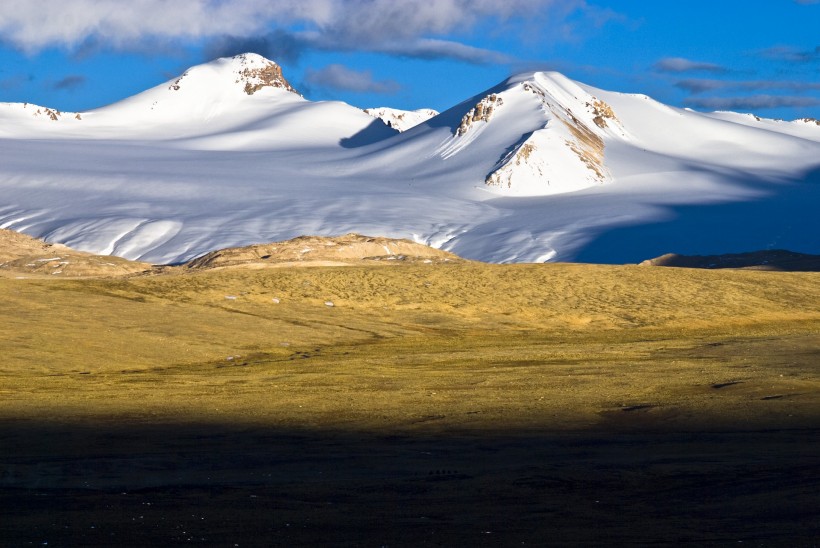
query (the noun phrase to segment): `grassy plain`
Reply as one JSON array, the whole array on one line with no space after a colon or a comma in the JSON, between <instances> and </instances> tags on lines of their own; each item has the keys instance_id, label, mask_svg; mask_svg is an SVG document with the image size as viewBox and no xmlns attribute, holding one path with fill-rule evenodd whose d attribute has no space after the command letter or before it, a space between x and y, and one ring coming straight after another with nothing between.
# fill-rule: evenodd
<instances>
[{"instance_id":1,"label":"grassy plain","mask_svg":"<svg viewBox=\"0 0 820 548\"><path fill-rule=\"evenodd\" d=\"M70 280L1 278L0 363L0 535L12 544L87 545L174 543L261 545L404 545L621 543L810 544L820 537L820 426L820 274L578 265L491 265L463 262L388 266L208 270L122 278Z\"/></svg>"}]
</instances>

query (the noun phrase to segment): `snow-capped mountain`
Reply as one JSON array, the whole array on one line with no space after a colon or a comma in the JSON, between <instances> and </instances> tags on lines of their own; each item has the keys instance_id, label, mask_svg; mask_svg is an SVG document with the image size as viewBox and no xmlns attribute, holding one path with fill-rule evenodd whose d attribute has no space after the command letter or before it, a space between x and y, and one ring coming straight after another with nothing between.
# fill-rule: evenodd
<instances>
[{"instance_id":1,"label":"snow-capped mountain","mask_svg":"<svg viewBox=\"0 0 820 548\"><path fill-rule=\"evenodd\" d=\"M302 234L335 235L352 232L413 239L471 258L499 262L562 260L630 262L667 253L711 254L777 247L820 253L820 225L815 212L820 204L820 126L810 120L783 122L732 113L704 114L663 105L645 96L608 92L578 83L556 73L522 73L400 133L383 122L389 111L368 113L341 102L310 102L295 92L275 63L254 54L247 54L194 67L180 77L116 104L90 112L62 113L31 105L0 104L0 225L87 251L163 263L183 261L216 249L291 238Z\"/></svg>"},{"instance_id":2,"label":"snow-capped mountain","mask_svg":"<svg viewBox=\"0 0 820 548\"><path fill-rule=\"evenodd\" d=\"M225 58L191 68L179 77L112 105L85 113L65 113L30 105L0 104L0 134L19 137L123 140L176 141L180 147L196 149L263 149L284 146L335 146L343 139L372 127L373 138L383 138L397 133L373 123L373 119L358 109L339 102L312 102L303 98L282 75L281 68L275 63L255 54L245 54L230 58ZM21 117L21 106L32 115ZM47 121L59 123L43 124Z\"/></svg>"},{"instance_id":3,"label":"snow-capped mountain","mask_svg":"<svg viewBox=\"0 0 820 548\"><path fill-rule=\"evenodd\" d=\"M439 114L440 113L432 109L419 109L411 111L391 108L389 107L377 107L373 108L364 109L364 112L374 117L382 120L387 126L402 132L418 125Z\"/></svg>"}]
</instances>

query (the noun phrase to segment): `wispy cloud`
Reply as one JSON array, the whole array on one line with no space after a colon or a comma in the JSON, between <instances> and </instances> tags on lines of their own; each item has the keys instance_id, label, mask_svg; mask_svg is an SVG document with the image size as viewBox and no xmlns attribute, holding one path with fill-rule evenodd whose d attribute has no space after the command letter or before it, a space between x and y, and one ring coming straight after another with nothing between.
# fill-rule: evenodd
<instances>
[{"instance_id":1,"label":"wispy cloud","mask_svg":"<svg viewBox=\"0 0 820 548\"><path fill-rule=\"evenodd\" d=\"M70 75L63 78L55 83L51 87L55 90L73 90L83 86L86 81L86 77L79 75Z\"/></svg>"},{"instance_id":2,"label":"wispy cloud","mask_svg":"<svg viewBox=\"0 0 820 548\"><path fill-rule=\"evenodd\" d=\"M450 59L473 64L506 63L513 61L510 57L502 53L448 40L425 38L414 38L402 41L389 41L373 43L366 47L362 44L353 43L346 39L338 42L335 37L312 31L295 33L278 29L272 33L251 37L221 36L209 41L204 53L207 59L230 56L245 52L254 52L282 62L296 62L307 51L313 50L330 51L368 51L402 57L433 60L438 59Z\"/></svg>"},{"instance_id":3,"label":"wispy cloud","mask_svg":"<svg viewBox=\"0 0 820 548\"><path fill-rule=\"evenodd\" d=\"M820 45L812 49L803 49L791 46L779 45L757 51L757 55L766 59L778 61L783 61L791 63L804 63L820 60Z\"/></svg>"},{"instance_id":4,"label":"wispy cloud","mask_svg":"<svg viewBox=\"0 0 820 548\"><path fill-rule=\"evenodd\" d=\"M188 40L210 41L208 50L218 55L250 50L269 54L275 58L296 60L305 49L382 52L392 55L426 58L446 57L473 63L503 62L507 59L502 54L443 39L452 33L465 37L478 26L488 23L541 21L563 32L550 33L556 40L566 35L578 18L591 25L599 25L615 17L611 11L586 4L586 0L404 0L281 0L274 2L259 0L130 0L126 2L118 0L5 0L0 3L0 33L7 43L31 52L54 46L77 50L90 43L125 49L139 48L141 43Z\"/></svg>"},{"instance_id":5,"label":"wispy cloud","mask_svg":"<svg viewBox=\"0 0 820 548\"><path fill-rule=\"evenodd\" d=\"M727 81L711 79L686 79L675 82L674 86L694 94L721 89L725 89L728 85Z\"/></svg>"},{"instance_id":6,"label":"wispy cloud","mask_svg":"<svg viewBox=\"0 0 820 548\"><path fill-rule=\"evenodd\" d=\"M34 80L34 75L15 75L1 79L0 80L0 89L5 91L17 89L23 87L25 84Z\"/></svg>"},{"instance_id":7,"label":"wispy cloud","mask_svg":"<svg viewBox=\"0 0 820 548\"><path fill-rule=\"evenodd\" d=\"M798 4L805 5L809 5L820 4L820 0L793 0Z\"/></svg>"},{"instance_id":8,"label":"wispy cloud","mask_svg":"<svg viewBox=\"0 0 820 548\"><path fill-rule=\"evenodd\" d=\"M307 69L305 80L309 85L332 89L366 93L392 94L400 91L400 86L397 82L390 80L384 80L378 81L374 79L371 71L356 71L339 64L332 64L318 70Z\"/></svg>"},{"instance_id":9,"label":"wispy cloud","mask_svg":"<svg viewBox=\"0 0 820 548\"><path fill-rule=\"evenodd\" d=\"M514 60L509 56L495 51L471 46L448 40L420 38L404 43L385 44L376 51L400 56L424 59L437 59L448 58L474 64L501 63L507 63Z\"/></svg>"},{"instance_id":10,"label":"wispy cloud","mask_svg":"<svg viewBox=\"0 0 820 548\"><path fill-rule=\"evenodd\" d=\"M756 90L773 89L796 91L805 91L820 90L820 82L789 81L771 80L739 81L708 79L685 79L677 82L673 85L694 94L718 90Z\"/></svg>"},{"instance_id":11,"label":"wispy cloud","mask_svg":"<svg viewBox=\"0 0 820 548\"><path fill-rule=\"evenodd\" d=\"M253 52L278 61L288 63L296 63L305 51L312 48L311 44L303 38L295 34L282 29L278 29L274 31L253 36L243 36L223 35L217 36L209 40L204 51L206 60L222 57L228 57L247 52Z\"/></svg>"},{"instance_id":12,"label":"wispy cloud","mask_svg":"<svg viewBox=\"0 0 820 548\"><path fill-rule=\"evenodd\" d=\"M658 71L675 73L696 72L727 73L729 69L720 65L706 62L696 61L680 57L670 57L661 59L654 64L653 68Z\"/></svg>"},{"instance_id":13,"label":"wispy cloud","mask_svg":"<svg viewBox=\"0 0 820 548\"><path fill-rule=\"evenodd\" d=\"M722 97L690 98L685 101L687 105L699 108L718 110L760 110L785 107L809 107L820 106L820 98L793 96L761 95L744 97Z\"/></svg>"}]
</instances>

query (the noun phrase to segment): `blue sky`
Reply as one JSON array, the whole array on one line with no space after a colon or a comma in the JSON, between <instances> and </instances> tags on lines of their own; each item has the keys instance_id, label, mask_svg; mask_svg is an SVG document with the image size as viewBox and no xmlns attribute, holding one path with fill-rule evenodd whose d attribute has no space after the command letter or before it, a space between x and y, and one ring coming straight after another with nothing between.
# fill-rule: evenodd
<instances>
[{"instance_id":1,"label":"blue sky","mask_svg":"<svg viewBox=\"0 0 820 548\"><path fill-rule=\"evenodd\" d=\"M381 106L446 109L516 73L531 70L557 70L578 81L609 90L645 93L667 104L705 110L734 110L779 118L820 117L820 0L629 0L143 0L0 0L0 101L36 103L66 111L81 111L109 104L170 79L191 66L221 56L252 50L280 63L292 84L311 100L338 99L360 107Z\"/></svg>"}]
</instances>

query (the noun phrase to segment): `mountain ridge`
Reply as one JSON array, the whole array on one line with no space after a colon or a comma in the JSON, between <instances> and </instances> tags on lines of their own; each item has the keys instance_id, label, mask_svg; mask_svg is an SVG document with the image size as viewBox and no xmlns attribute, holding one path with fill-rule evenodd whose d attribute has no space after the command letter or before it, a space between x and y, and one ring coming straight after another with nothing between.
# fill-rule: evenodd
<instances>
[{"instance_id":1,"label":"mountain ridge","mask_svg":"<svg viewBox=\"0 0 820 548\"><path fill-rule=\"evenodd\" d=\"M56 122L18 104L0 107L0 190L0 226L100 254L110 254L157 263L180 263L216 249L287 239L306 234L331 235L355 232L410 239L469 258L492 262L543 262L547 260L632 263L675 249L684 254L717 254L738 249L787 248L802 252L819 252L813 210L820 205L816 182L820 176L820 126L807 122L779 122L733 113L701 113L664 105L646 96L605 91L573 81L557 73L527 73L513 77L399 133L359 108L337 102L312 102L296 94L276 65L260 56L240 56L193 67L182 76L123 101L76 117L62 112ZM238 77L250 64L261 76ZM279 85L255 88L266 79Z\"/></svg>"}]
</instances>

